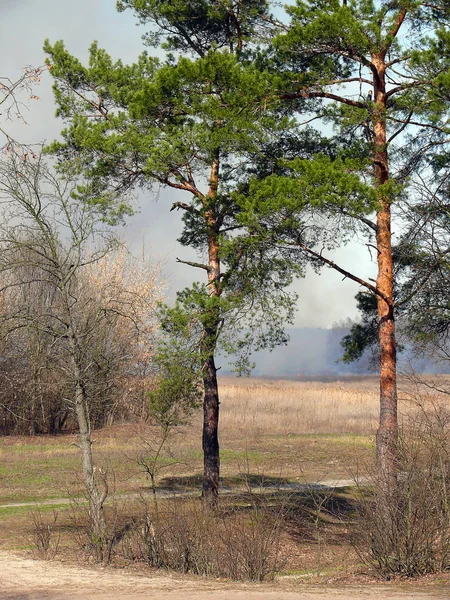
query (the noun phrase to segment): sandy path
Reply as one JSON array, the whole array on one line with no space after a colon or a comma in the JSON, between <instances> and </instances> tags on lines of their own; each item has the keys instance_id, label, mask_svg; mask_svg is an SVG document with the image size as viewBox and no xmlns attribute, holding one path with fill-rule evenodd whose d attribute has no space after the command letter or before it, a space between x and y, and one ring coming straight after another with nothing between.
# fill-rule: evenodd
<instances>
[{"instance_id":1,"label":"sandy path","mask_svg":"<svg viewBox=\"0 0 450 600\"><path fill-rule=\"evenodd\" d=\"M265 585L234 584L188 577L171 576L166 573L152 573L148 576L123 572L116 569L69 565L57 562L36 561L6 552L0 552L0 599L5 600L142 600L228 600L343 600L347 598L354 600L396 600L428 600L432 598L450 598L450 589L409 589L387 586L331 588L320 588L299 584L296 591L292 582L291 589L283 589L287 582L283 582L283 587L269 584Z\"/></svg>"}]
</instances>

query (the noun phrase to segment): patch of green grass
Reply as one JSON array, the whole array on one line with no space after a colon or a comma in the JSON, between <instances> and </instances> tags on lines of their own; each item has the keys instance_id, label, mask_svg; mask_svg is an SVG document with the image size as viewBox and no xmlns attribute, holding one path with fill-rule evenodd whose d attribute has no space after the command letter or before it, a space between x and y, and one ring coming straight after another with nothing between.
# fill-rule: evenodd
<instances>
[{"instance_id":1,"label":"patch of green grass","mask_svg":"<svg viewBox=\"0 0 450 600\"><path fill-rule=\"evenodd\" d=\"M238 461L242 463L249 461L250 462L263 462L273 454L272 450L265 452L252 450L236 449L220 448L220 459L222 464ZM199 461L203 460L203 454L202 450L194 450L188 454L191 458Z\"/></svg>"},{"instance_id":2,"label":"patch of green grass","mask_svg":"<svg viewBox=\"0 0 450 600\"><path fill-rule=\"evenodd\" d=\"M7 478L9 483L14 485L17 484L35 486L42 486L47 484L51 482L52 478L52 474L50 473L34 472L26 472L15 473L11 473Z\"/></svg>"},{"instance_id":3,"label":"patch of green grass","mask_svg":"<svg viewBox=\"0 0 450 600\"><path fill-rule=\"evenodd\" d=\"M363 447L370 448L375 446L375 441L373 436L349 433L340 434L318 433L304 433L294 434L290 433L288 434L278 435L280 434L263 436L264 437L272 439L285 440L298 440L327 442L332 444L352 446L356 445Z\"/></svg>"},{"instance_id":4,"label":"patch of green grass","mask_svg":"<svg viewBox=\"0 0 450 600\"><path fill-rule=\"evenodd\" d=\"M337 573L346 571L346 566L339 566L328 567L323 568L299 569L291 569L286 571L278 572L276 576L283 577L290 577L294 576L301 577L312 577L316 578L318 576L331 576Z\"/></svg>"},{"instance_id":5,"label":"patch of green grass","mask_svg":"<svg viewBox=\"0 0 450 600\"><path fill-rule=\"evenodd\" d=\"M75 450L66 443L56 444L34 443L33 444L27 443L16 444L2 444L1 450L8 454L34 454L41 455L44 453L71 453Z\"/></svg>"},{"instance_id":6,"label":"patch of green grass","mask_svg":"<svg viewBox=\"0 0 450 600\"><path fill-rule=\"evenodd\" d=\"M62 498L68 496L67 489L65 490L52 492L45 489L45 496L41 494L27 492L21 491L23 490L12 491L2 494L0 500L0 510L4 504L27 503L39 503ZM79 494L74 494L77 498L81 493Z\"/></svg>"}]
</instances>

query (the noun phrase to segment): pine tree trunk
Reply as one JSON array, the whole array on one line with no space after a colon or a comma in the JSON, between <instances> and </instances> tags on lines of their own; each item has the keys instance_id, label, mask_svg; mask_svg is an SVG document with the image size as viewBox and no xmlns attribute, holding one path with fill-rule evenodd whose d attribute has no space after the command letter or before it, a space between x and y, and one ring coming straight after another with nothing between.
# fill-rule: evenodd
<instances>
[{"instance_id":1,"label":"pine tree trunk","mask_svg":"<svg viewBox=\"0 0 450 600\"><path fill-rule=\"evenodd\" d=\"M382 480L386 483L387 491L395 492L396 483L398 458L397 453L398 425L397 408L396 361L396 350L395 327L393 307L388 305L382 298L378 297L379 339L380 367L380 415L379 428L377 432L377 465ZM385 208L378 216L378 233L377 237L378 257L378 270L377 287L385 296L392 299L392 254L390 246L390 218L389 209Z\"/></svg>"},{"instance_id":2,"label":"pine tree trunk","mask_svg":"<svg viewBox=\"0 0 450 600\"><path fill-rule=\"evenodd\" d=\"M220 321L220 311L218 307L214 307L211 314L207 316L208 325L205 326L202 343L204 398L203 408L204 412L202 444L204 456L204 469L202 495L204 501L212 505L217 504L220 468L219 444L218 435L219 413L219 396L216 369L214 357ZM219 254L219 229L214 208L218 188L219 170L219 154L218 152L211 169L209 191L206 199L207 203L207 209L205 215L208 232L208 293L210 297L221 297L221 274Z\"/></svg>"},{"instance_id":3,"label":"pine tree trunk","mask_svg":"<svg viewBox=\"0 0 450 600\"><path fill-rule=\"evenodd\" d=\"M386 185L389 180L389 170L385 113L386 109L385 54L371 57L376 69L374 76L374 97L373 118L374 140L374 159L376 183L379 194L380 208L377 214L377 233L376 237L378 256L377 288L382 296L378 296L380 375L380 419L377 434L377 465L380 478L384 483L389 497L394 497L397 479L398 457L397 442L398 438L396 351L393 287L393 266L391 220L391 199L386 191Z\"/></svg>"},{"instance_id":4,"label":"pine tree trunk","mask_svg":"<svg viewBox=\"0 0 450 600\"><path fill-rule=\"evenodd\" d=\"M219 397L215 363L213 354L206 361L203 372L204 389L203 420L203 428L202 445L204 456L204 472L202 496L206 502L215 504L217 500L218 494L220 463L218 434L219 412Z\"/></svg>"}]
</instances>

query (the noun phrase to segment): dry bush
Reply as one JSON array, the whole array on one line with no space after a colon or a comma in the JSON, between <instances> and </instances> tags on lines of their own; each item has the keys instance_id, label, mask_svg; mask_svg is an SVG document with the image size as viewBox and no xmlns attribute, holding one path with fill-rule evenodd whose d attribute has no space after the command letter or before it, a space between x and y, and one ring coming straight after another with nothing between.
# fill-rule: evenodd
<instances>
[{"instance_id":1,"label":"dry bush","mask_svg":"<svg viewBox=\"0 0 450 600\"><path fill-rule=\"evenodd\" d=\"M54 559L59 550L60 536L56 534L55 530L59 515L58 511L54 510L50 517L46 515L38 510L33 510L29 513L33 528L31 543L32 543L31 556L35 558L50 560Z\"/></svg>"},{"instance_id":2,"label":"dry bush","mask_svg":"<svg viewBox=\"0 0 450 600\"><path fill-rule=\"evenodd\" d=\"M119 502L116 497L111 495L109 505L104 509L105 523L105 530L102 536L98 537L93 531L88 507L86 502L80 502L80 499L72 498L71 506L68 517L70 522L70 532L75 545L86 556L98 563L105 565L110 564L117 550L118 545L133 527L135 523L134 517L129 515L124 508L123 503Z\"/></svg>"},{"instance_id":3,"label":"dry bush","mask_svg":"<svg viewBox=\"0 0 450 600\"><path fill-rule=\"evenodd\" d=\"M147 510L145 515L128 534L123 540L122 551L126 557L135 561L141 561L154 567L206 576L223 577L239 580L261 581L273 577L280 567L280 542L282 519L280 514L254 505L250 510L224 509L209 510L199 501L174 500L166 503L163 509L151 512Z\"/></svg>"},{"instance_id":4,"label":"dry bush","mask_svg":"<svg viewBox=\"0 0 450 600\"><path fill-rule=\"evenodd\" d=\"M102 260L86 269L80 282L80 295L94 305L92 314L102 313L102 323L92 333L90 340L91 347L88 378L88 394L91 399L90 413L91 425L98 427L120 421L148 418L148 399L147 392L154 378L154 357L156 349L155 339L158 327L155 311L157 304L162 299L162 287L159 281L159 267L145 259L139 260L133 258L123 247L120 251L106 255Z\"/></svg>"},{"instance_id":5,"label":"dry bush","mask_svg":"<svg viewBox=\"0 0 450 600\"><path fill-rule=\"evenodd\" d=\"M399 447L400 458L398 482L395 498L386 494L385 478L379 475L370 478L370 492L361 503L359 523L355 538L356 548L364 560L372 566L385 578L397 574L411 577L450 569L450 410L439 399L429 397L427 402L421 402L414 415L405 421L400 434Z\"/></svg>"},{"instance_id":6,"label":"dry bush","mask_svg":"<svg viewBox=\"0 0 450 600\"><path fill-rule=\"evenodd\" d=\"M2 435L39 434L55 434L60 432L65 428L71 428L70 411L65 400L68 390L59 376L54 372L49 371L46 367L42 356L30 356L26 342L16 335L13 344L4 345L1 350L2 358L0 365L0 430Z\"/></svg>"}]
</instances>

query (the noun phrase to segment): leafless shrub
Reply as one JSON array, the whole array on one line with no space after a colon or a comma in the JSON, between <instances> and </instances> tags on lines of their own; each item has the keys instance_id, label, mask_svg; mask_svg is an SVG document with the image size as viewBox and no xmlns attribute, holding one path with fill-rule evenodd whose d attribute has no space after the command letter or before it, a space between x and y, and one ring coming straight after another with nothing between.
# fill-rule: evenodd
<instances>
[{"instance_id":1,"label":"leafless shrub","mask_svg":"<svg viewBox=\"0 0 450 600\"><path fill-rule=\"evenodd\" d=\"M110 500L104 511L105 528L99 536L91 526L91 518L87 502L88 499L72 498L71 509L69 512L69 519L71 524L70 531L76 547L80 549L87 557L91 558L96 562L106 565L110 564L115 555L118 544L122 541L124 537L135 524L135 519L127 515L121 504L114 495L111 495Z\"/></svg>"},{"instance_id":2,"label":"leafless shrub","mask_svg":"<svg viewBox=\"0 0 450 600\"><path fill-rule=\"evenodd\" d=\"M167 443L171 432L167 429L159 428L155 436L155 440L149 441L140 435L141 445L139 453L135 456L135 461L140 471L144 473L149 479L152 493L156 504L157 480L161 472L165 469L172 468L176 465L183 464L181 460L176 456L174 452Z\"/></svg>"},{"instance_id":3,"label":"leafless shrub","mask_svg":"<svg viewBox=\"0 0 450 600\"><path fill-rule=\"evenodd\" d=\"M31 510L30 515L33 527L32 536L32 548L31 553L33 557L49 560L54 559L59 550L60 536L55 534L55 529L58 519L59 513L55 509L51 514L50 518L46 518L42 512L38 510Z\"/></svg>"},{"instance_id":4,"label":"leafless shrub","mask_svg":"<svg viewBox=\"0 0 450 600\"><path fill-rule=\"evenodd\" d=\"M164 508L160 508L157 514L148 511L123 540L122 551L130 559L144 562L154 567L192 573L205 576L225 577L238 580L262 581L273 576L279 568L280 554L281 516L266 510L243 510L222 508L214 510L206 508L200 501L184 500L180 499L166 502Z\"/></svg>"},{"instance_id":5,"label":"leafless shrub","mask_svg":"<svg viewBox=\"0 0 450 600\"><path fill-rule=\"evenodd\" d=\"M266 579L272 579L281 566L280 543L280 531L282 520L281 516L253 509L242 521L242 515L237 515L223 522L223 542L226 549L223 559L223 563L228 577L239 580L262 581Z\"/></svg>"},{"instance_id":6,"label":"leafless shrub","mask_svg":"<svg viewBox=\"0 0 450 600\"><path fill-rule=\"evenodd\" d=\"M395 496L387 496L384 478L379 475L372 478L371 485L362 502L358 531L355 539L356 547L363 559L377 570L383 576L388 578L396 574L411 577L450 569L450 410L437 399L430 399L426 402L422 402L414 416L408 419L401 431L399 443L399 474Z\"/></svg>"}]
</instances>

